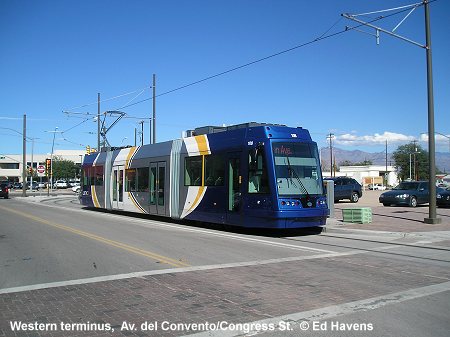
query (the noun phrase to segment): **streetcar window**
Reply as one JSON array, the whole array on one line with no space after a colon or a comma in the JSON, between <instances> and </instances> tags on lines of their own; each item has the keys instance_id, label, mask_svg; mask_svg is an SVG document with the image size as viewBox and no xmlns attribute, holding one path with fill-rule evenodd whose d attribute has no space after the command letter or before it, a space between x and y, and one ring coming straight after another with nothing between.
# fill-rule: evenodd
<instances>
[{"instance_id":1,"label":"streetcar window","mask_svg":"<svg viewBox=\"0 0 450 337\"><path fill-rule=\"evenodd\" d=\"M134 169L126 169L125 172L125 192L129 192L136 191L136 169L132 168Z\"/></svg>"},{"instance_id":2,"label":"streetcar window","mask_svg":"<svg viewBox=\"0 0 450 337\"><path fill-rule=\"evenodd\" d=\"M92 186L93 185L95 185L95 167L90 167L89 174L89 180L88 184Z\"/></svg>"},{"instance_id":3,"label":"streetcar window","mask_svg":"<svg viewBox=\"0 0 450 337\"><path fill-rule=\"evenodd\" d=\"M258 147L249 151L249 170L248 189L248 193L269 193L269 182L268 178L266 161L263 146L258 146Z\"/></svg>"},{"instance_id":4,"label":"streetcar window","mask_svg":"<svg viewBox=\"0 0 450 337\"><path fill-rule=\"evenodd\" d=\"M185 160L185 186L202 186L202 156L197 156L193 157L187 157Z\"/></svg>"},{"instance_id":5,"label":"streetcar window","mask_svg":"<svg viewBox=\"0 0 450 337\"><path fill-rule=\"evenodd\" d=\"M148 192L149 178L149 171L148 167L144 168L138 168L137 171L137 183L136 191L141 192Z\"/></svg>"},{"instance_id":6,"label":"streetcar window","mask_svg":"<svg viewBox=\"0 0 450 337\"><path fill-rule=\"evenodd\" d=\"M102 186L103 184L103 166L98 166L94 167L94 175L93 180L94 178L93 184L97 186Z\"/></svg>"},{"instance_id":7,"label":"streetcar window","mask_svg":"<svg viewBox=\"0 0 450 337\"><path fill-rule=\"evenodd\" d=\"M89 170L90 172L89 168L84 168L83 171L83 186L88 186L89 184Z\"/></svg>"},{"instance_id":8,"label":"streetcar window","mask_svg":"<svg viewBox=\"0 0 450 337\"><path fill-rule=\"evenodd\" d=\"M205 186L223 186L224 184L225 166L224 168L225 163L223 157L219 155L209 155L205 157Z\"/></svg>"}]
</instances>

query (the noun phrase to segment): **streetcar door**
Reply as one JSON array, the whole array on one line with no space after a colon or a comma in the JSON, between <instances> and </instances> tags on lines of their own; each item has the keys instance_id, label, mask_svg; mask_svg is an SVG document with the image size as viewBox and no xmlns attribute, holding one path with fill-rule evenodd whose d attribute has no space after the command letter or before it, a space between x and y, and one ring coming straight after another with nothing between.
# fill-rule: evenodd
<instances>
[{"instance_id":1,"label":"streetcar door","mask_svg":"<svg viewBox=\"0 0 450 337\"><path fill-rule=\"evenodd\" d=\"M150 164L150 174L149 178L150 182L150 214L162 215L166 215L165 195L166 169L166 162L155 162Z\"/></svg>"},{"instance_id":2,"label":"streetcar door","mask_svg":"<svg viewBox=\"0 0 450 337\"><path fill-rule=\"evenodd\" d=\"M228 200L227 205L227 224L234 224L238 225L241 221L242 197L241 189L242 181L242 176L240 170L240 157L233 157L228 159L228 175L227 196Z\"/></svg>"},{"instance_id":3,"label":"streetcar door","mask_svg":"<svg viewBox=\"0 0 450 337\"><path fill-rule=\"evenodd\" d=\"M123 191L124 171L124 167L122 166L115 166L114 168L113 166L112 185L112 208L115 209L123 209Z\"/></svg>"}]
</instances>

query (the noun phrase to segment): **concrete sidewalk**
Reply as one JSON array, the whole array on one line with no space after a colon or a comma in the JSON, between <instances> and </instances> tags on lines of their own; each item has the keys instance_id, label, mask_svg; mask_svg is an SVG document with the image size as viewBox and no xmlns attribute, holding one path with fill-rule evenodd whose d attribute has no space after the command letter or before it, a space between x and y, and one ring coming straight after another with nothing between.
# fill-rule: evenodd
<instances>
[{"instance_id":1,"label":"concrete sidewalk","mask_svg":"<svg viewBox=\"0 0 450 337\"><path fill-rule=\"evenodd\" d=\"M378 201L378 197L383 192L377 191L365 191L359 203L352 203L344 201L335 204L335 210L334 217L327 220L326 233L333 235L343 236L357 238L384 240L393 240L400 241L404 243L412 242L426 245L437 246L446 248L450 247L450 208L437 208L437 215L441 220L441 224L432 225L424 223L424 218L428 217L428 205L422 205L415 208L408 207L382 206ZM369 207L372 211L372 222L367 224L349 223L343 221L343 209Z\"/></svg>"},{"instance_id":2,"label":"concrete sidewalk","mask_svg":"<svg viewBox=\"0 0 450 337\"><path fill-rule=\"evenodd\" d=\"M441 218L441 224L433 225L424 223L424 218L428 217L428 205L421 205L415 208L408 207L394 206L386 207L381 205L378 200L381 191L364 191L362 197L358 203L352 203L347 201L343 201L334 204L335 208L334 218L330 218L327 224L329 228L334 228L357 229L378 231L410 233L415 232L423 232L450 231L450 208L437 208L438 217ZM343 223L342 209L360 208L362 207L370 207L372 211L372 223L368 224Z\"/></svg>"}]
</instances>

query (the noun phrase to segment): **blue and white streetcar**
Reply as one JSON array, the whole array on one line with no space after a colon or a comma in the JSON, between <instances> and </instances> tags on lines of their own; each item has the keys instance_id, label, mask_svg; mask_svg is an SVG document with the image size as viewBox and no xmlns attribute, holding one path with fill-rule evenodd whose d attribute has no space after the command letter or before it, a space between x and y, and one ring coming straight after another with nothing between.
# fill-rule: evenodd
<instances>
[{"instance_id":1,"label":"blue and white streetcar","mask_svg":"<svg viewBox=\"0 0 450 337\"><path fill-rule=\"evenodd\" d=\"M160 143L102 151L84 156L80 202L88 207L144 213L166 217L215 223L243 227L266 228L287 228L320 227L325 225L328 211L324 189L317 146L306 129L252 122L228 127L203 127L190 131L190 137Z\"/></svg>"}]
</instances>

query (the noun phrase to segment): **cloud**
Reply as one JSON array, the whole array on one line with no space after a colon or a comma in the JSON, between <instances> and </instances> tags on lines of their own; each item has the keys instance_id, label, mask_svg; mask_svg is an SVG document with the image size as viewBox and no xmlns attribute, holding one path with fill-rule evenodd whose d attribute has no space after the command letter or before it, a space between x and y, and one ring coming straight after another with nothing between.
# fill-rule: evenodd
<instances>
[{"instance_id":1,"label":"cloud","mask_svg":"<svg viewBox=\"0 0 450 337\"><path fill-rule=\"evenodd\" d=\"M376 133L372 135L359 136L355 134L351 134L349 133L341 135L336 135L334 139L335 144L344 145L356 146L361 145L380 145L385 144L386 140L387 140L389 144L396 143L406 143L411 142L416 139L417 141L417 137L411 136L386 131L382 134Z\"/></svg>"},{"instance_id":2,"label":"cloud","mask_svg":"<svg viewBox=\"0 0 450 337\"><path fill-rule=\"evenodd\" d=\"M450 140L450 135L438 134L437 132L435 138L436 143L445 144L445 143L448 144ZM420 136L419 141L424 142L428 142L428 134L426 133L422 133Z\"/></svg>"},{"instance_id":3,"label":"cloud","mask_svg":"<svg viewBox=\"0 0 450 337\"><path fill-rule=\"evenodd\" d=\"M421 143L428 143L428 135L425 133L421 133L418 137L405 135L403 134L386 131L382 134L376 133L372 135L367 135L361 136L357 135L355 131L353 131L350 133L339 135L334 135L333 142L338 145L357 146L384 145L387 139L388 144L405 144L411 142L415 140ZM436 145L442 146L446 145L450 147L450 135L447 135L436 133Z\"/></svg>"}]
</instances>

